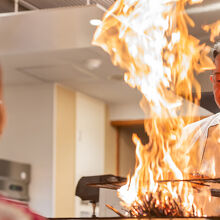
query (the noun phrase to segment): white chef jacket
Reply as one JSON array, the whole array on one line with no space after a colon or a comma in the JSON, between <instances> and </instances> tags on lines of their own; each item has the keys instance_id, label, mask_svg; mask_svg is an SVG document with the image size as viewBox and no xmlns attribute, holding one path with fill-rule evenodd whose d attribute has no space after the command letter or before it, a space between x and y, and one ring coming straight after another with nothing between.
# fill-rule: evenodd
<instances>
[{"instance_id":1,"label":"white chef jacket","mask_svg":"<svg viewBox=\"0 0 220 220\"><path fill-rule=\"evenodd\" d=\"M218 113L196 122L188 125L183 129L181 138L178 146L179 148L183 147L185 141L188 140L187 145L184 149L184 154L187 154L191 156L189 160L189 165L191 165L188 172L194 172L198 173L203 174L210 177L220 178L220 113ZM201 192L198 196L197 201L199 204L203 203L203 209L204 213L208 216L220 216L220 198L216 197L207 197L207 194L203 196ZM220 184L210 184L210 187L204 189L208 191L211 189L216 188L220 190ZM213 176L213 169L215 172L215 176ZM194 163L190 163L195 159Z\"/></svg>"},{"instance_id":2,"label":"white chef jacket","mask_svg":"<svg viewBox=\"0 0 220 220\"><path fill-rule=\"evenodd\" d=\"M206 147L209 130L210 127L214 127L215 126L220 125L220 113L218 113L210 116L201 120L188 125L183 129L181 138L178 144L177 148L181 149L184 145L186 145L184 148L185 154L190 154L190 152L195 151L197 155L192 155L195 156L197 161L196 162L198 165L199 170L196 171L199 172L200 168L204 168L204 163L206 163L207 162L203 160L205 155L205 149ZM187 139L187 143L185 143L186 141ZM219 136L220 138L220 133Z\"/></svg>"}]
</instances>

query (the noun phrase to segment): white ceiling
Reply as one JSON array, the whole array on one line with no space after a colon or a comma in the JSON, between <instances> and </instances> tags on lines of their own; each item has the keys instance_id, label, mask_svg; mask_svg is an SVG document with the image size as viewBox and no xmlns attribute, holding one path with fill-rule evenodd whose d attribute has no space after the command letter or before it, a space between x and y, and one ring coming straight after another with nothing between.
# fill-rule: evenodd
<instances>
[{"instance_id":1,"label":"white ceiling","mask_svg":"<svg viewBox=\"0 0 220 220\"><path fill-rule=\"evenodd\" d=\"M27 54L3 57L2 61L4 72L4 83L8 85L42 83L53 83L55 82L60 83L74 89L90 95L97 98L104 100L109 103L126 103L142 98L138 91L131 89L123 80L123 71L112 65L111 61L109 56L99 48L93 47L88 48L84 48L43 53ZM101 64L99 68L91 71L87 66L87 60L95 58L101 60Z\"/></svg>"},{"instance_id":2,"label":"white ceiling","mask_svg":"<svg viewBox=\"0 0 220 220\"><path fill-rule=\"evenodd\" d=\"M4 72L4 84L9 85L47 83L57 82L92 96L103 100L109 103L127 103L142 98L138 91L132 89L121 80L123 77L123 71L112 65L111 61L109 56L99 48L94 47L90 45L84 45L76 46L67 42L70 39L64 38L65 34L71 36L72 32L74 37L79 31L73 29L81 26L80 25L74 26L72 30L68 27L67 29L62 29L62 37L57 40L59 36L50 34L45 36L47 44L52 43L45 50L43 46L44 42L44 38L40 36L36 36L25 35L27 31L31 32L31 26L34 26L35 32L38 27L34 22L42 16L36 17L40 10L24 13L24 18L23 23L29 21L28 25L22 24L23 28L28 27L22 30L23 35L19 34L19 47L14 50L15 44L7 41L5 45L2 39L6 42L8 34L4 37L3 29L9 30L7 26L7 17L0 17L0 39L3 53L1 53L1 60ZM197 25L196 28L190 30L190 32L209 44L208 39L208 35L199 28L197 26L204 24L210 23L220 18L220 7L218 0L206 0L202 5L194 7L190 12L191 17L193 17ZM62 17L56 22L48 16L49 21L46 20L48 14L55 13L53 10L57 13L61 12L65 14L67 9L51 9L44 12L44 20L38 22L41 27L48 23L50 30L44 28L49 32L54 33L54 29L58 22L60 27L71 25L71 17ZM208 79L209 77L209 71L198 76L203 91L211 91L211 84ZM97 59L101 61L101 65L96 69L90 69L87 62L91 59ZM82 34L79 39L83 41L87 38L91 40L95 27L87 34L81 27L80 32L85 34L85 38ZM14 24L15 28L15 38L13 42L16 42L16 33L18 33L20 24L17 17ZM87 29L92 27L85 27L91 17L83 16L83 27ZM215 10L209 11L204 10L215 3ZM13 37L13 21L12 17L10 23L11 24L10 31ZM25 18L28 14L29 18L36 16L33 20ZM24 48L27 41L28 49ZM78 13L78 19L80 20L80 13ZM9 45L7 52L6 44ZM99 17L104 13L100 12ZM200 8L203 12L198 12ZM55 33L59 33L58 28ZM12 44L14 48L9 48ZM51 25L49 22L55 22ZM5 19L3 23L1 19ZM65 43L61 42L61 38ZM89 14L87 11L85 14Z\"/></svg>"}]
</instances>

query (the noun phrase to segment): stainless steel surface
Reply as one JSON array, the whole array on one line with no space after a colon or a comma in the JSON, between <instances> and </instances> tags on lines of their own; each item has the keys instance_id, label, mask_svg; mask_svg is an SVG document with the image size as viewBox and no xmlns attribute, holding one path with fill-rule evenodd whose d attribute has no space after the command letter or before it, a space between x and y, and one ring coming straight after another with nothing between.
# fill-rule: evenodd
<instances>
[{"instance_id":1,"label":"stainless steel surface","mask_svg":"<svg viewBox=\"0 0 220 220\"><path fill-rule=\"evenodd\" d=\"M29 183L30 181L30 169L31 169L29 164L26 164L17 162L13 162L8 160L0 159L0 177L3 178L7 178L12 179L16 181L20 181L24 183ZM23 176L26 175L25 177ZM23 174L24 173L26 174Z\"/></svg>"},{"instance_id":2,"label":"stainless steel surface","mask_svg":"<svg viewBox=\"0 0 220 220\"><path fill-rule=\"evenodd\" d=\"M45 9L55 8L66 7L72 7L85 6L89 4L91 5L98 4L102 5L103 7L107 9L108 8L114 3L114 0L19 0L18 3L19 6L18 11L28 10ZM0 3L0 13L10 12L14 12L14 0L1 0Z\"/></svg>"},{"instance_id":3,"label":"stainless steel surface","mask_svg":"<svg viewBox=\"0 0 220 220\"><path fill-rule=\"evenodd\" d=\"M42 9L52 8L65 7L83 6L87 5L88 4L88 0L51 0L27 0L25 1L31 4L36 6L37 8ZM113 4L114 2L114 0L90 0L90 4L96 4L96 3L100 4L106 8L107 8Z\"/></svg>"},{"instance_id":4,"label":"stainless steel surface","mask_svg":"<svg viewBox=\"0 0 220 220\"><path fill-rule=\"evenodd\" d=\"M2 159L0 159L0 193L9 198L18 200L27 201L29 200L29 193L28 186L30 182L30 176L31 168L29 164L20 163Z\"/></svg>"}]
</instances>

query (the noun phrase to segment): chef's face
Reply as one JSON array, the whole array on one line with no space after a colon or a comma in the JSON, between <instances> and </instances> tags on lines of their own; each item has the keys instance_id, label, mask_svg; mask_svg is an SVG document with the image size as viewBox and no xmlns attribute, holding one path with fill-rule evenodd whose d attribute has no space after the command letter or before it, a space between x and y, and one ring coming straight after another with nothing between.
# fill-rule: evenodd
<instances>
[{"instance_id":1,"label":"chef's face","mask_svg":"<svg viewBox=\"0 0 220 220\"><path fill-rule=\"evenodd\" d=\"M215 101L219 108L220 108L220 54L218 54L215 59L215 62L216 68L213 72L213 75L210 76L210 79L213 85L213 91L215 99Z\"/></svg>"}]
</instances>

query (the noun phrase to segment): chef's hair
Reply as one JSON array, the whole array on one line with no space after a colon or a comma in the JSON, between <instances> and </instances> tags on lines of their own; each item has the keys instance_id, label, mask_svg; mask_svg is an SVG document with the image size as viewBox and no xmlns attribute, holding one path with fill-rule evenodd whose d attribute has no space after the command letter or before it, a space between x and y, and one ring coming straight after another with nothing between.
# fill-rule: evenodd
<instances>
[{"instance_id":1,"label":"chef's hair","mask_svg":"<svg viewBox=\"0 0 220 220\"><path fill-rule=\"evenodd\" d=\"M213 54L214 60L219 53L220 55L220 41L219 41L215 43L213 50Z\"/></svg>"}]
</instances>

